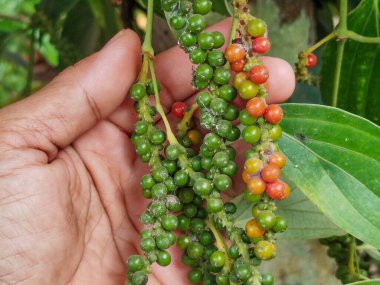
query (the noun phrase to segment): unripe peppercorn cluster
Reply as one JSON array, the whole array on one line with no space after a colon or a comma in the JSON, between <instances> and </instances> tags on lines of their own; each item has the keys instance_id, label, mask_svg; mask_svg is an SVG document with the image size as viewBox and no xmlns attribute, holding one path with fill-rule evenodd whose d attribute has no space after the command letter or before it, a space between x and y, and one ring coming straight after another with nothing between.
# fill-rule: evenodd
<instances>
[{"instance_id":1,"label":"unripe peppercorn cluster","mask_svg":"<svg viewBox=\"0 0 380 285\"><path fill-rule=\"evenodd\" d=\"M142 195L151 201L141 220L145 227L140 236L140 247L146 256L132 255L128 260L127 284L142 285L147 283L151 264L156 263L166 267L172 261L167 249L174 244L183 251L182 262L191 267L187 278L193 283L226 285L231 284L270 285L274 283L273 275L267 273L261 274L256 267L263 261L276 256L275 233L285 231L288 222L282 217L275 215L276 206L274 201L287 198L290 193L290 187L280 179L281 169L285 166L286 158L278 149L277 142L281 136L280 122L283 115L281 107L277 105L267 105L265 99L268 86L269 72L256 56L270 50L270 43L266 35L266 23L249 15L248 6L234 7L240 19L237 29L239 35L224 51L220 49L226 44L223 33L205 31L206 25L205 15L212 10L211 0L161 0L161 6L169 16L169 25L180 33L179 44L194 65L192 85L199 91L195 105L200 109L199 125L208 133L203 137L195 127L193 119L188 116L190 108L183 102L173 103L171 110L174 117L186 123L185 132L178 131L176 139L167 138L164 132L155 126L153 119L156 113L155 107L150 105L149 96L155 93L154 82L142 78L129 90L139 117L132 140L141 159L150 164L151 172L141 178ZM236 151L230 144L241 138L251 147L246 154L242 179L246 183L245 198L252 203L252 218L243 230L235 225L233 216L238 207L233 202L223 202L221 194L232 188L232 177L236 175L239 167L235 162ZM240 110L233 104L238 97L247 101L244 109ZM227 246L224 236L230 241L231 246Z\"/></svg>"}]
</instances>

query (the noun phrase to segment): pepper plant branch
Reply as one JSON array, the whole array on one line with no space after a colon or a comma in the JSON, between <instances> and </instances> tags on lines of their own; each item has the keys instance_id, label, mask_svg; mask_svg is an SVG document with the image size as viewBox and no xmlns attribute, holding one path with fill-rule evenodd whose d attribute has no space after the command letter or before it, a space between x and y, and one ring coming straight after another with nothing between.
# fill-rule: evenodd
<instances>
[{"instance_id":1,"label":"pepper plant branch","mask_svg":"<svg viewBox=\"0 0 380 285\"><path fill-rule=\"evenodd\" d=\"M177 126L178 134L180 137L185 135L188 129L189 123L194 113L198 108L199 107L197 103L194 103L191 107L185 114L181 121L180 122Z\"/></svg>"},{"instance_id":2,"label":"pepper plant branch","mask_svg":"<svg viewBox=\"0 0 380 285\"><path fill-rule=\"evenodd\" d=\"M335 107L337 106L338 100L339 89L339 85L341 74L341 70L343 58L344 49L346 41L340 41L342 42L338 42L338 47L336 63L335 70L335 74L333 90L332 99L332 106Z\"/></svg>"},{"instance_id":3,"label":"pepper plant branch","mask_svg":"<svg viewBox=\"0 0 380 285\"><path fill-rule=\"evenodd\" d=\"M168 120L160 102L159 94L158 89L157 82L154 69L154 65L152 60L149 60L149 64L150 70L151 75L154 88L155 104L155 106L162 119L166 129L166 132L168 140L171 145L178 144L179 144L178 141L175 136L171 129L170 124Z\"/></svg>"}]
</instances>

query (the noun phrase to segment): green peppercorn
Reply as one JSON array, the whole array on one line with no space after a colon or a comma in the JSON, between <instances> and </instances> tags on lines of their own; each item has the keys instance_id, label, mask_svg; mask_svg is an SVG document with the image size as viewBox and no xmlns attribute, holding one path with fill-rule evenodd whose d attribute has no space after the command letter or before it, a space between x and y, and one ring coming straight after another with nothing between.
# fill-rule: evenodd
<instances>
[{"instance_id":1,"label":"green peppercorn","mask_svg":"<svg viewBox=\"0 0 380 285\"><path fill-rule=\"evenodd\" d=\"M218 115L222 115L225 111L226 107L227 109L228 104L227 102L220 98L215 98L211 100L210 107L213 112L214 113Z\"/></svg>"},{"instance_id":2,"label":"green peppercorn","mask_svg":"<svg viewBox=\"0 0 380 285\"><path fill-rule=\"evenodd\" d=\"M152 214L147 211L146 211L141 215L140 219L143 224L146 225L154 223L154 218Z\"/></svg>"},{"instance_id":3,"label":"green peppercorn","mask_svg":"<svg viewBox=\"0 0 380 285\"><path fill-rule=\"evenodd\" d=\"M275 142L277 141L281 138L282 134L282 130L280 126L278 125L273 125L272 129L270 131L270 135L271 139Z\"/></svg>"},{"instance_id":4,"label":"green peppercorn","mask_svg":"<svg viewBox=\"0 0 380 285\"><path fill-rule=\"evenodd\" d=\"M192 63L197 64L199 64L204 63L207 57L207 52L200 48L195 48L189 53L189 57Z\"/></svg>"},{"instance_id":5,"label":"green peppercorn","mask_svg":"<svg viewBox=\"0 0 380 285\"><path fill-rule=\"evenodd\" d=\"M189 257L193 259L197 259L201 257L203 255L203 251L204 251L203 247L200 243L196 242L194 242L187 246L186 252Z\"/></svg>"},{"instance_id":6,"label":"green peppercorn","mask_svg":"<svg viewBox=\"0 0 380 285\"><path fill-rule=\"evenodd\" d=\"M260 128L259 128L256 126L247 126L243 131L242 136L245 142L249 144L253 144L258 142L260 139L261 134L260 132Z\"/></svg>"},{"instance_id":7,"label":"green peppercorn","mask_svg":"<svg viewBox=\"0 0 380 285\"><path fill-rule=\"evenodd\" d=\"M230 122L226 120L221 120L217 122L216 127L216 133L220 136L225 138L230 134L232 130L232 126Z\"/></svg>"},{"instance_id":8,"label":"green peppercorn","mask_svg":"<svg viewBox=\"0 0 380 285\"><path fill-rule=\"evenodd\" d=\"M188 29L192 32L196 34L204 30L206 26L206 22L205 18L201 15L197 14L195 14L191 16L188 21Z\"/></svg>"},{"instance_id":9,"label":"green peppercorn","mask_svg":"<svg viewBox=\"0 0 380 285\"><path fill-rule=\"evenodd\" d=\"M206 225L204 221L205 220L203 220L199 218L193 218L190 223L190 227L192 231L192 232L197 233L197 234L201 232L205 229Z\"/></svg>"},{"instance_id":10,"label":"green peppercorn","mask_svg":"<svg viewBox=\"0 0 380 285\"><path fill-rule=\"evenodd\" d=\"M228 176L224 174L217 174L214 179L214 186L220 191L226 191L231 188L232 184L232 179Z\"/></svg>"},{"instance_id":11,"label":"green peppercorn","mask_svg":"<svg viewBox=\"0 0 380 285\"><path fill-rule=\"evenodd\" d=\"M149 252L155 249L156 246L154 238L150 237L142 239L141 238L140 245L141 249L146 252Z\"/></svg>"},{"instance_id":12,"label":"green peppercorn","mask_svg":"<svg viewBox=\"0 0 380 285\"><path fill-rule=\"evenodd\" d=\"M263 210L258 216L257 219L257 223L261 229L267 230L271 229L274 225L276 221L276 217L274 213L271 211L267 210Z\"/></svg>"},{"instance_id":13,"label":"green peppercorn","mask_svg":"<svg viewBox=\"0 0 380 285\"><path fill-rule=\"evenodd\" d=\"M243 109L240 113L239 119L242 124L246 126L250 126L256 123L257 119L258 118L253 117L248 113L246 109Z\"/></svg>"},{"instance_id":14,"label":"green peppercorn","mask_svg":"<svg viewBox=\"0 0 380 285\"><path fill-rule=\"evenodd\" d=\"M133 100L138 101L142 99L146 96L146 92L145 87L141 84L137 83L133 85L130 90L130 94Z\"/></svg>"},{"instance_id":15,"label":"green peppercorn","mask_svg":"<svg viewBox=\"0 0 380 285\"><path fill-rule=\"evenodd\" d=\"M164 143L166 139L166 136L164 132L158 129L156 129L151 133L149 138L152 144L156 145L160 145Z\"/></svg>"},{"instance_id":16,"label":"green peppercorn","mask_svg":"<svg viewBox=\"0 0 380 285\"><path fill-rule=\"evenodd\" d=\"M206 92L202 92L197 95L197 100L196 98L197 104L201 107L205 107L209 106L210 103L212 99L212 95L210 93Z\"/></svg>"},{"instance_id":17,"label":"green peppercorn","mask_svg":"<svg viewBox=\"0 0 380 285\"><path fill-rule=\"evenodd\" d=\"M152 188L152 197L155 199L161 199L165 198L168 192L168 190L166 186L162 183L156 183Z\"/></svg>"},{"instance_id":18,"label":"green peppercorn","mask_svg":"<svg viewBox=\"0 0 380 285\"><path fill-rule=\"evenodd\" d=\"M233 105L227 105L227 106L224 111L223 116L223 118L229 121L233 121L237 119L239 116L239 112L238 108Z\"/></svg>"},{"instance_id":19,"label":"green peppercorn","mask_svg":"<svg viewBox=\"0 0 380 285\"><path fill-rule=\"evenodd\" d=\"M187 248L187 247L191 242L192 241L191 237L190 237L186 235L184 235L180 236L177 240L177 246L181 249L183 250Z\"/></svg>"},{"instance_id":20,"label":"green peppercorn","mask_svg":"<svg viewBox=\"0 0 380 285\"><path fill-rule=\"evenodd\" d=\"M223 201L219 198L211 198L207 201L206 210L210 213L216 213L222 210L223 208Z\"/></svg>"},{"instance_id":21,"label":"green peppercorn","mask_svg":"<svg viewBox=\"0 0 380 285\"><path fill-rule=\"evenodd\" d=\"M176 216L170 215L166 215L161 218L161 224L164 229L168 231L171 231L177 228L178 224L178 218Z\"/></svg>"},{"instance_id":22,"label":"green peppercorn","mask_svg":"<svg viewBox=\"0 0 380 285\"><path fill-rule=\"evenodd\" d=\"M184 28L186 24L186 19L183 17L178 15L174 15L169 19L170 25L173 29L178 30L180 30Z\"/></svg>"},{"instance_id":23,"label":"green peppercorn","mask_svg":"<svg viewBox=\"0 0 380 285\"><path fill-rule=\"evenodd\" d=\"M159 201L153 201L149 207L149 210L151 214L155 217L159 217L165 214L166 212L166 207L164 203L165 202Z\"/></svg>"},{"instance_id":24,"label":"green peppercorn","mask_svg":"<svg viewBox=\"0 0 380 285\"><path fill-rule=\"evenodd\" d=\"M158 252L157 259L157 263L161 266L168 266L171 262L171 258L170 254L166 251L164 250L162 250Z\"/></svg>"},{"instance_id":25,"label":"green peppercorn","mask_svg":"<svg viewBox=\"0 0 380 285\"><path fill-rule=\"evenodd\" d=\"M230 71L228 69L224 68L220 67L222 68L216 68L213 75L213 81L217 84L222 85L226 84L230 81L231 77Z\"/></svg>"},{"instance_id":26,"label":"green peppercorn","mask_svg":"<svg viewBox=\"0 0 380 285\"><path fill-rule=\"evenodd\" d=\"M182 231L183 231L187 230L190 226L190 218L188 216L184 215L180 215L179 217L178 215L178 229Z\"/></svg>"},{"instance_id":27,"label":"green peppercorn","mask_svg":"<svg viewBox=\"0 0 380 285\"><path fill-rule=\"evenodd\" d=\"M213 32L212 35L213 33L214 41L214 48L219 48L223 46L225 42L225 38L223 34L220 32Z\"/></svg>"},{"instance_id":28,"label":"green peppercorn","mask_svg":"<svg viewBox=\"0 0 380 285\"><path fill-rule=\"evenodd\" d=\"M129 270L133 272L133 271L137 271L142 270L145 264L144 260L141 256L137 255L132 255L128 258L128 262L127 260Z\"/></svg>"},{"instance_id":29,"label":"green peppercorn","mask_svg":"<svg viewBox=\"0 0 380 285\"><path fill-rule=\"evenodd\" d=\"M211 265L216 267L220 267L224 266L226 259L225 253L220 251L217 251L213 253L210 258L210 263Z\"/></svg>"},{"instance_id":30,"label":"green peppercorn","mask_svg":"<svg viewBox=\"0 0 380 285\"><path fill-rule=\"evenodd\" d=\"M273 285L274 283L274 278L272 274L268 273L264 273L263 275L262 273L262 285Z\"/></svg>"},{"instance_id":31,"label":"green peppercorn","mask_svg":"<svg viewBox=\"0 0 380 285\"><path fill-rule=\"evenodd\" d=\"M239 256L239 251L237 245L234 244L234 245L230 247L228 252L231 258L233 259L237 259Z\"/></svg>"},{"instance_id":32,"label":"green peppercorn","mask_svg":"<svg viewBox=\"0 0 380 285\"><path fill-rule=\"evenodd\" d=\"M195 13L203 15L207 14L211 11L212 5L212 1L208 0L195 0L193 4L193 8Z\"/></svg>"},{"instance_id":33,"label":"green peppercorn","mask_svg":"<svg viewBox=\"0 0 380 285\"><path fill-rule=\"evenodd\" d=\"M146 272L142 271L138 271L138 272L133 273L132 278L132 285L143 285L147 284L148 280L148 276Z\"/></svg>"},{"instance_id":34,"label":"green peppercorn","mask_svg":"<svg viewBox=\"0 0 380 285\"><path fill-rule=\"evenodd\" d=\"M284 232L286 229L288 225L288 224L287 220L284 217L278 216L277 215L274 226L272 228L273 231L278 232Z\"/></svg>"},{"instance_id":35,"label":"green peppercorn","mask_svg":"<svg viewBox=\"0 0 380 285\"><path fill-rule=\"evenodd\" d=\"M221 152L218 152L214 155L213 160L214 165L218 168L222 168L226 166L227 166L228 162L229 162L229 158L228 153L224 151L219 151Z\"/></svg>"},{"instance_id":36,"label":"green peppercorn","mask_svg":"<svg viewBox=\"0 0 380 285\"><path fill-rule=\"evenodd\" d=\"M202 64L198 66L195 71L195 77L200 80L204 81L208 81L209 80L213 77L213 69L210 65L206 64Z\"/></svg>"},{"instance_id":37,"label":"green peppercorn","mask_svg":"<svg viewBox=\"0 0 380 285\"><path fill-rule=\"evenodd\" d=\"M214 39L212 33L208 32L203 32L198 35L198 44L201 49L205 50L209 50L213 48L214 44Z\"/></svg>"},{"instance_id":38,"label":"green peppercorn","mask_svg":"<svg viewBox=\"0 0 380 285\"><path fill-rule=\"evenodd\" d=\"M220 87L219 86L218 93L218 97L221 98L226 101L229 102L233 101L237 96L237 94L236 90L232 85L226 84Z\"/></svg>"},{"instance_id":39,"label":"green peppercorn","mask_svg":"<svg viewBox=\"0 0 380 285\"><path fill-rule=\"evenodd\" d=\"M143 176L140 183L143 189L150 189L154 186L156 182L150 174L147 174Z\"/></svg>"},{"instance_id":40,"label":"green peppercorn","mask_svg":"<svg viewBox=\"0 0 380 285\"><path fill-rule=\"evenodd\" d=\"M183 47L188 48L194 46L197 42L197 37L193 33L185 32L184 33L183 32L179 38L179 42Z\"/></svg>"},{"instance_id":41,"label":"green peppercorn","mask_svg":"<svg viewBox=\"0 0 380 285\"><path fill-rule=\"evenodd\" d=\"M203 275L202 271L198 268L193 268L188 274L188 278L190 282L194 283L198 283L202 281Z\"/></svg>"},{"instance_id":42,"label":"green peppercorn","mask_svg":"<svg viewBox=\"0 0 380 285\"><path fill-rule=\"evenodd\" d=\"M197 213L197 211L198 211L196 206L192 204L185 204L183 208L183 210L184 214L190 218L195 217Z\"/></svg>"},{"instance_id":43,"label":"green peppercorn","mask_svg":"<svg viewBox=\"0 0 380 285\"><path fill-rule=\"evenodd\" d=\"M204 178L198 178L195 182L193 188L194 188L194 192L198 195L203 196L210 194L212 190L212 186L210 181Z\"/></svg>"},{"instance_id":44,"label":"green peppercorn","mask_svg":"<svg viewBox=\"0 0 380 285\"><path fill-rule=\"evenodd\" d=\"M218 50L213 50L209 52L207 56L207 60L210 65L214 67L219 67L223 66L226 62L226 59L223 52ZM210 32L211 36L212 38L212 34Z\"/></svg>"}]
</instances>

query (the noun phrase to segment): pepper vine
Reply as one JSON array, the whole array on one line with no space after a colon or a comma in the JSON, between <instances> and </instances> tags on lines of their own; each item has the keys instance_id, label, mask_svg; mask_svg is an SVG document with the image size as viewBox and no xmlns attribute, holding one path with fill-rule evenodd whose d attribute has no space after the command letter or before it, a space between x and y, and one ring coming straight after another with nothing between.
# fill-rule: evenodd
<instances>
[{"instance_id":1,"label":"pepper vine","mask_svg":"<svg viewBox=\"0 0 380 285\"><path fill-rule=\"evenodd\" d=\"M141 159L150 165L152 171L141 179L142 194L151 201L147 209L140 218L146 228L142 231L140 245L145 257L134 255L129 257L127 283L135 285L147 284L152 262L166 267L172 261L167 249L175 243L183 250L182 263L191 266L188 276L190 282L208 284L236 284L269 285L274 283L273 276L268 273L261 274L257 267L263 260L268 260L276 256L275 233L284 231L287 226L286 220L274 213L276 209L275 201L287 198L290 193L290 187L280 180L281 168L286 164L285 156L279 152L276 142L281 136L280 122L283 115L281 107L266 104L268 71L258 57L269 50L271 44L266 36L267 28L265 22L250 15L247 0L233 0L234 16L229 44L224 53L220 49L226 44L223 33L205 31L206 23L204 16L211 11L212 4L211 0L162 0L161 6L169 16L169 22L172 28L180 32L179 45L189 56L190 61L194 64L193 81L194 88L201 91L197 96L196 102L186 113L182 103L173 107L174 113L183 118L177 128L177 138L173 133L160 103L158 82L155 75L153 59L154 52L151 46L153 0L148 0L148 25L143 46L143 63L138 82L131 87L130 94L134 101L139 120L136 124L132 140ZM237 207L233 202L223 202L222 193L231 189L238 166L235 162L236 152L232 144L241 137L250 147L246 154L242 179L246 182L245 198L252 203L252 218L243 229L236 226L233 217ZM191 129L194 111L200 109L200 125L207 133L198 149L190 146L200 143L200 134ZM156 127L153 118L157 111L165 125L165 132ZM233 104L239 95L240 99L247 100L246 107L241 111ZM156 105L150 106L149 95L154 95ZM181 232L178 238L175 229Z\"/></svg>"}]
</instances>

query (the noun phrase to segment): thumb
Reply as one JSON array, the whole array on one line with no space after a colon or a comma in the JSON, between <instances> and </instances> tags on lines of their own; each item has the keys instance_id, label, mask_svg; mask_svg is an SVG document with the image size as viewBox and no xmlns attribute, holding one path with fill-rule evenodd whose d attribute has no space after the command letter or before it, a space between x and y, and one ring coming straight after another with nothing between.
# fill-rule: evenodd
<instances>
[{"instance_id":1,"label":"thumb","mask_svg":"<svg viewBox=\"0 0 380 285\"><path fill-rule=\"evenodd\" d=\"M124 100L131 85L137 77L141 56L140 40L136 34L130 30L123 30L113 37L103 49L65 70L44 88L32 96L0 110L0 130L5 129L21 136L19 143L45 151L51 159L52 153L56 153L57 149L62 148L73 142L76 138L96 124L100 120L110 115Z\"/></svg>"}]
</instances>

